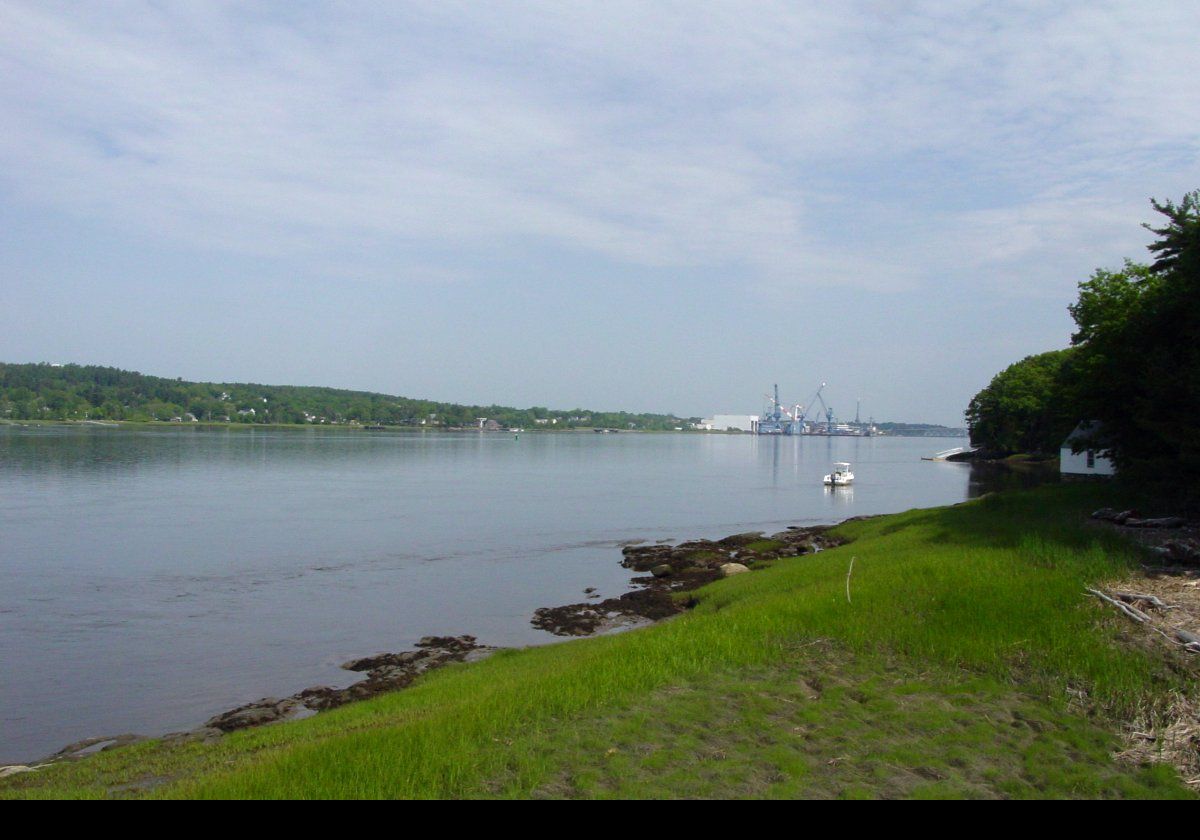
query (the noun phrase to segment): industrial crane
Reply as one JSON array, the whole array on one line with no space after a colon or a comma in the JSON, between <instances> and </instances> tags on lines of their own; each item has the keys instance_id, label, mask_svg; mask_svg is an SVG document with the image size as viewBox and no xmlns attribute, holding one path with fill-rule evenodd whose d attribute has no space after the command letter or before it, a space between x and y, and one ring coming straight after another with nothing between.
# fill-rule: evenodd
<instances>
[{"instance_id":1,"label":"industrial crane","mask_svg":"<svg viewBox=\"0 0 1200 840\"><path fill-rule=\"evenodd\" d=\"M822 396L822 392L827 383L822 382L820 386L815 393L809 400L807 406L798 408L797 422L801 424L807 422L809 413L814 408L814 403L819 402L824 411L827 423L832 427L834 413L832 408L825 403ZM803 409L803 413L798 413L801 408Z\"/></svg>"}]
</instances>

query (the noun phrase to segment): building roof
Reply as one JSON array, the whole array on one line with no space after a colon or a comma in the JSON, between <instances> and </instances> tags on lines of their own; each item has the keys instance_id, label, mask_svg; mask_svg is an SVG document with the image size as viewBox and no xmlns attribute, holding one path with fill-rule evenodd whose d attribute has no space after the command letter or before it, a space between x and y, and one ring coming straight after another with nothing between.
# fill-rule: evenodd
<instances>
[{"instance_id":1,"label":"building roof","mask_svg":"<svg viewBox=\"0 0 1200 840\"><path fill-rule=\"evenodd\" d=\"M1097 421L1081 421L1067 437L1062 444L1062 448L1073 448L1073 444L1078 443L1097 443L1103 432L1103 425Z\"/></svg>"}]
</instances>

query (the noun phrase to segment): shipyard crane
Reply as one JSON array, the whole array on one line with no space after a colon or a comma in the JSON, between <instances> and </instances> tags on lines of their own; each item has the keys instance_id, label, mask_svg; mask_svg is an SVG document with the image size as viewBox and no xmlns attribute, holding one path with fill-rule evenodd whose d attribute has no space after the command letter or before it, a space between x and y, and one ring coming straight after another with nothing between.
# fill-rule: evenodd
<instances>
[{"instance_id":1,"label":"shipyard crane","mask_svg":"<svg viewBox=\"0 0 1200 840\"><path fill-rule=\"evenodd\" d=\"M764 410L764 414L758 425L758 434L779 434L788 435L796 433L798 429L795 424L795 419L798 415L798 405L795 413L788 411L780 402L778 385L774 384L774 394L763 395L769 407Z\"/></svg>"},{"instance_id":2,"label":"shipyard crane","mask_svg":"<svg viewBox=\"0 0 1200 840\"><path fill-rule=\"evenodd\" d=\"M781 420L784 413L780 402L778 384L774 384L774 395L768 394L764 395L764 400L768 401L771 407L768 411L764 412L764 419L768 419L777 422Z\"/></svg>"},{"instance_id":3,"label":"shipyard crane","mask_svg":"<svg viewBox=\"0 0 1200 840\"><path fill-rule=\"evenodd\" d=\"M814 408L814 403L819 402L824 411L827 423L832 425L833 419L833 409L827 405L823 399L822 392L827 383L822 382L820 386L815 393L809 400L801 415L798 418L797 422L802 423L807 421L809 413Z\"/></svg>"}]
</instances>

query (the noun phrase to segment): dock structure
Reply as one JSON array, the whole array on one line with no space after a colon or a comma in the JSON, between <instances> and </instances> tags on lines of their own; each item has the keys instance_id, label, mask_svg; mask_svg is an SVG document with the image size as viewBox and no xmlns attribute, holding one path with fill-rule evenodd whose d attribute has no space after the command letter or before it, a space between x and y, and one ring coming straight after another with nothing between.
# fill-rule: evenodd
<instances>
[{"instance_id":1,"label":"dock structure","mask_svg":"<svg viewBox=\"0 0 1200 840\"><path fill-rule=\"evenodd\" d=\"M924 456L921 460L934 461L944 461L956 455L968 453L976 451L976 448L970 447L957 447L936 453L931 456Z\"/></svg>"}]
</instances>

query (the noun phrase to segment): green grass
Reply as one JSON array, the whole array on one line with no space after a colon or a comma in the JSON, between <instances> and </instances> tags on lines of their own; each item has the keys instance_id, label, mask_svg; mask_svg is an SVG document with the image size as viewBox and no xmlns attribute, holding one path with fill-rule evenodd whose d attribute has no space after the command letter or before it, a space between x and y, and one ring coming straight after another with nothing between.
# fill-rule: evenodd
<instances>
[{"instance_id":1,"label":"green grass","mask_svg":"<svg viewBox=\"0 0 1200 840\"><path fill-rule=\"evenodd\" d=\"M915 669L912 663L878 655L853 656L834 645L821 644L785 664L738 673L719 673L651 694L648 699L616 712L586 719L513 747L536 755L546 766L541 783L529 789L515 779L495 778L491 791L498 796L546 798L730 798L920 798L1173 797L1181 794L1173 769L1162 767L1127 768L1109 760L1119 740L1098 722L1070 713L1050 700L1028 696L997 679L940 669Z\"/></svg>"},{"instance_id":2,"label":"green grass","mask_svg":"<svg viewBox=\"0 0 1200 840\"><path fill-rule=\"evenodd\" d=\"M234 734L214 744L143 744L0 782L0 796L364 797L577 796L1187 796L1171 770L1114 764L1114 721L1162 703L1169 691L1186 690L1194 675L1162 649L1129 643L1130 629L1082 594L1084 585L1122 574L1137 560L1135 550L1108 532L1083 525L1085 511L1112 501L1107 486L1059 486L989 497L969 504L847 523L839 531L851 544L715 583L699 592L697 609L670 622L624 634L499 654L484 662L437 671L406 690L294 723ZM1068 687L1091 697L1089 715L1068 709ZM830 688L813 701L812 680ZM854 560L848 604L845 576Z\"/></svg>"}]
</instances>

